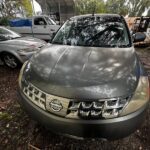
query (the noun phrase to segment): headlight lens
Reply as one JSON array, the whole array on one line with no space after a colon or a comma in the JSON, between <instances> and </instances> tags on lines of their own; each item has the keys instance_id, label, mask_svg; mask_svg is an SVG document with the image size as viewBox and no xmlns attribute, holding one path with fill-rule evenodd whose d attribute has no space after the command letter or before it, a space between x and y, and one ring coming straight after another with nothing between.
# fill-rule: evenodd
<instances>
[{"instance_id":1,"label":"headlight lens","mask_svg":"<svg viewBox=\"0 0 150 150\"><path fill-rule=\"evenodd\" d=\"M18 50L18 52L20 55L24 55L30 52L33 52L38 50L38 48L26 48L28 49L24 49Z\"/></svg>"},{"instance_id":2,"label":"headlight lens","mask_svg":"<svg viewBox=\"0 0 150 150\"><path fill-rule=\"evenodd\" d=\"M147 102L148 104L149 98L149 81L147 76L141 76L139 80L139 82L136 90L133 96L128 104L123 110L120 115L120 116L124 116L128 114L132 113L136 111L146 104Z\"/></svg>"},{"instance_id":3,"label":"headlight lens","mask_svg":"<svg viewBox=\"0 0 150 150\"><path fill-rule=\"evenodd\" d=\"M18 80L20 89L22 86L21 82L22 80L23 72L26 65L28 61L26 61L23 65L20 71L19 77Z\"/></svg>"}]
</instances>

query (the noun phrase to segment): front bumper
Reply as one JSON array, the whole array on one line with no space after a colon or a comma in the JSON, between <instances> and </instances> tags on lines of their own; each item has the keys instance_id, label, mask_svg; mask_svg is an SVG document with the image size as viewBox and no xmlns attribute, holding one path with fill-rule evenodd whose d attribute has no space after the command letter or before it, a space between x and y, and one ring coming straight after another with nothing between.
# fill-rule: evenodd
<instances>
[{"instance_id":1,"label":"front bumper","mask_svg":"<svg viewBox=\"0 0 150 150\"><path fill-rule=\"evenodd\" d=\"M18 93L20 98L19 99L19 103L22 105L25 110L31 117L50 130L57 133L73 137L92 138L96 138L115 139L122 138L127 136L135 131L140 125L143 122L145 111L148 105L147 104L137 111L133 113L123 117L113 118L115 119L95 120L82 120L68 119L54 115L46 111L45 111L38 107L29 100L27 98L19 89Z\"/></svg>"}]
</instances>

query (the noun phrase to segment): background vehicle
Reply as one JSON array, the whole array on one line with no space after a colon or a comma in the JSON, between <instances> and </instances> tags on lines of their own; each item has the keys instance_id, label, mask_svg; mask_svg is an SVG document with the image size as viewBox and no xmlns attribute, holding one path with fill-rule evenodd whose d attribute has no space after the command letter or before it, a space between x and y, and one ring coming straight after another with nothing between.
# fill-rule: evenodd
<instances>
[{"instance_id":1,"label":"background vehicle","mask_svg":"<svg viewBox=\"0 0 150 150\"><path fill-rule=\"evenodd\" d=\"M46 44L46 42L39 39L38 39L31 37L20 37L22 36L18 34L13 31L10 30L4 27L0 27L0 58L8 67L15 68L19 66L19 65L23 63L31 57L33 53L34 53Z\"/></svg>"},{"instance_id":2,"label":"background vehicle","mask_svg":"<svg viewBox=\"0 0 150 150\"><path fill-rule=\"evenodd\" d=\"M137 17L134 21L133 25L131 29L132 34L134 34L138 32L143 32L145 35L145 39L139 43L135 44L135 45L139 44L137 45L143 44L141 45L146 44L150 45L150 17Z\"/></svg>"},{"instance_id":3,"label":"background vehicle","mask_svg":"<svg viewBox=\"0 0 150 150\"><path fill-rule=\"evenodd\" d=\"M139 17L135 19L134 22L133 26L131 30L132 30L133 34L137 32L146 32L150 33L149 29L150 31L150 17Z\"/></svg>"},{"instance_id":4,"label":"background vehicle","mask_svg":"<svg viewBox=\"0 0 150 150\"><path fill-rule=\"evenodd\" d=\"M33 16L33 18L27 19L14 19L10 21L10 29L25 36L30 36L45 40L50 40L54 32L56 32L59 28L60 26L55 23L50 17L46 16Z\"/></svg>"}]
</instances>

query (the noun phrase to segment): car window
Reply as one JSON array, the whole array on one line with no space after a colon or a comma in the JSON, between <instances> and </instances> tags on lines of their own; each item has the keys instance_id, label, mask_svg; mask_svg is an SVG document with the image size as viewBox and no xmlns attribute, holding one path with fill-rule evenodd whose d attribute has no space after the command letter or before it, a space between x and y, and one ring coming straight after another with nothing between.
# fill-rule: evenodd
<instances>
[{"instance_id":1,"label":"car window","mask_svg":"<svg viewBox=\"0 0 150 150\"><path fill-rule=\"evenodd\" d=\"M9 34L11 33L7 30L0 28L0 34Z\"/></svg>"},{"instance_id":2,"label":"car window","mask_svg":"<svg viewBox=\"0 0 150 150\"><path fill-rule=\"evenodd\" d=\"M47 25L46 21L44 20L46 19L39 17L41 18L35 18L34 21L34 25Z\"/></svg>"},{"instance_id":3,"label":"car window","mask_svg":"<svg viewBox=\"0 0 150 150\"><path fill-rule=\"evenodd\" d=\"M49 25L56 25L56 24L51 18L47 17L44 18L47 20L47 21Z\"/></svg>"},{"instance_id":4,"label":"car window","mask_svg":"<svg viewBox=\"0 0 150 150\"><path fill-rule=\"evenodd\" d=\"M0 28L0 35L1 41L12 39L21 37L21 35L15 32L5 28Z\"/></svg>"},{"instance_id":5,"label":"car window","mask_svg":"<svg viewBox=\"0 0 150 150\"><path fill-rule=\"evenodd\" d=\"M66 22L60 29L57 33L52 42L52 43L57 44L71 45L84 46L103 47L126 47L130 45L129 35L128 34L125 24L121 18L117 17L104 17L90 16L92 17L87 17L79 19L73 19Z\"/></svg>"},{"instance_id":6,"label":"car window","mask_svg":"<svg viewBox=\"0 0 150 150\"><path fill-rule=\"evenodd\" d=\"M5 41L11 39L7 36L5 35L1 35L0 33L0 41Z\"/></svg>"}]
</instances>

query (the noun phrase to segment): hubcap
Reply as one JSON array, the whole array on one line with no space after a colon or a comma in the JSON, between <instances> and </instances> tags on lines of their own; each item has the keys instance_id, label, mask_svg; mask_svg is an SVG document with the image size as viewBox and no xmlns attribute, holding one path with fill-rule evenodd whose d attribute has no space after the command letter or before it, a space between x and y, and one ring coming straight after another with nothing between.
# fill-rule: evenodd
<instances>
[{"instance_id":1,"label":"hubcap","mask_svg":"<svg viewBox=\"0 0 150 150\"><path fill-rule=\"evenodd\" d=\"M16 68L17 67L17 63L15 58L13 56L7 55L5 56L4 57L4 61L6 64L8 66L12 68Z\"/></svg>"}]
</instances>

